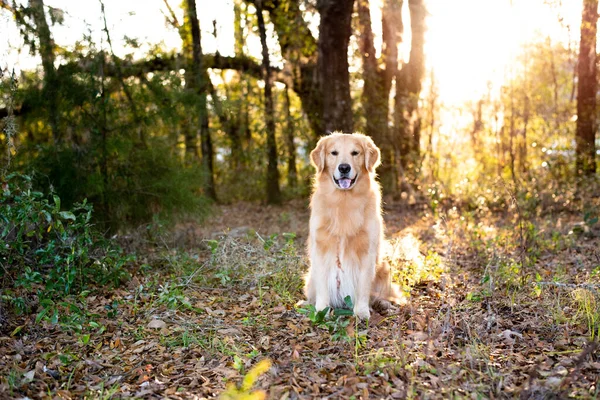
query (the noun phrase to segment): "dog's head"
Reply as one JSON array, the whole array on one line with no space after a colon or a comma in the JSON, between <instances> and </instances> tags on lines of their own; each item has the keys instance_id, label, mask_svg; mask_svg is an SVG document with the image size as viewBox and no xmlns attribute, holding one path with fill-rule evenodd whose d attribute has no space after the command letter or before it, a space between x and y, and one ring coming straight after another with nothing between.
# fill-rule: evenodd
<instances>
[{"instance_id":1,"label":"dog's head","mask_svg":"<svg viewBox=\"0 0 600 400\"><path fill-rule=\"evenodd\" d=\"M335 133L321 138L318 142L316 147L311 153L311 160L316 169L319 176L325 174L331 178L336 188L343 190L348 190L353 188L362 175L367 175L373 173L380 162L380 151L371 138L365 135L356 133L352 134Z\"/></svg>"}]
</instances>

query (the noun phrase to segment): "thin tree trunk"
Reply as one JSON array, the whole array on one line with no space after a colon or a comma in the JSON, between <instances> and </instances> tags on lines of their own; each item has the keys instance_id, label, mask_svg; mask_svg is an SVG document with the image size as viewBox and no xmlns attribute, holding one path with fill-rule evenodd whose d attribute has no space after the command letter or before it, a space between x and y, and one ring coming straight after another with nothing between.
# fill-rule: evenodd
<instances>
[{"instance_id":1,"label":"thin tree trunk","mask_svg":"<svg viewBox=\"0 0 600 400\"><path fill-rule=\"evenodd\" d=\"M382 165L379 170L379 176L385 191L393 194L397 188L397 178L393 160L393 148L388 134L389 96L393 79L397 72L398 64L398 44L401 39L402 28L401 11L402 0L386 0L382 14L383 41L382 60L377 61L373 37L369 0L358 0L358 13L360 29L360 38L359 43L363 61L363 73L364 85L362 99L366 120L366 133L372 137L381 150L382 160ZM379 63L385 65L385 70L378 68Z\"/></svg>"},{"instance_id":2,"label":"thin tree trunk","mask_svg":"<svg viewBox=\"0 0 600 400\"><path fill-rule=\"evenodd\" d=\"M271 76L271 70L270 61L266 39L266 32L264 19L263 15L262 0L256 0L258 25L259 29L262 48L262 58L263 73L265 85L264 89L265 105L266 128L267 142L268 162L266 180L266 188L267 202L270 204L277 204L281 202L281 194L279 184L279 173L277 165L278 164L277 145L275 135L275 120Z\"/></svg>"},{"instance_id":3,"label":"thin tree trunk","mask_svg":"<svg viewBox=\"0 0 600 400\"><path fill-rule=\"evenodd\" d=\"M54 49L55 45L46 18L43 0L29 0L29 4L36 28L36 33L39 40L39 50L42 61L44 73L44 96L47 102L47 109L53 138L56 144L61 144L63 140L63 136L59 126L60 111L59 108L59 94L58 96L59 84L56 69L54 64L55 60Z\"/></svg>"},{"instance_id":4,"label":"thin tree trunk","mask_svg":"<svg viewBox=\"0 0 600 400\"><path fill-rule=\"evenodd\" d=\"M596 172L595 151L595 136L597 127L596 118L597 72L596 38L598 15L598 0L583 0L583 11L582 15L580 47L578 65L577 110L576 141L576 174L581 175L591 175Z\"/></svg>"},{"instance_id":5,"label":"thin tree trunk","mask_svg":"<svg viewBox=\"0 0 600 400\"><path fill-rule=\"evenodd\" d=\"M104 71L106 58L103 50L101 53L101 66L100 77L101 89L100 93L101 101L101 109L102 115L100 127L101 139L101 152L100 169L102 177L102 184L103 184L101 196L101 206L104 212L104 216L106 217L110 215L110 206L107 199L109 198L108 191L109 184L108 179L108 160L107 162L108 152L107 144L108 138L108 133L107 102Z\"/></svg>"},{"instance_id":6,"label":"thin tree trunk","mask_svg":"<svg viewBox=\"0 0 600 400\"><path fill-rule=\"evenodd\" d=\"M435 76L432 68L430 76L430 81L431 83L429 97L429 133L427 149L427 154L429 161L429 166L431 177L435 180L437 180L437 171L435 159L433 151L433 140L435 129L435 122L436 118L435 113L436 101L438 96L437 91L435 85ZM481 121L481 114L482 100L478 101L479 111L478 120Z\"/></svg>"},{"instance_id":7,"label":"thin tree trunk","mask_svg":"<svg viewBox=\"0 0 600 400\"><path fill-rule=\"evenodd\" d=\"M523 128L520 142L519 151L519 155L520 167L521 173L527 173L528 169L527 154L527 132L529 123L530 111L530 106L529 97L525 93L524 100L523 123Z\"/></svg>"},{"instance_id":8,"label":"thin tree trunk","mask_svg":"<svg viewBox=\"0 0 600 400\"><path fill-rule=\"evenodd\" d=\"M419 170L420 150L420 118L418 104L424 73L424 55L423 51L425 27L425 9L423 0L409 0L409 6L411 18L411 34L412 32L410 59L397 74L396 83L395 126L397 142L396 156L400 158L402 170L406 171L410 176L411 180L415 180Z\"/></svg>"},{"instance_id":9,"label":"thin tree trunk","mask_svg":"<svg viewBox=\"0 0 600 400\"><path fill-rule=\"evenodd\" d=\"M384 0L382 16L382 42L383 46L382 53L383 61L385 65L385 71L383 77L383 81L386 106L386 126L384 132L383 145L381 149L382 166L379 169L383 186L385 192L396 194L398 193L400 176L403 176L403 171L400 167L399 154L397 150L397 138L395 138L395 130L389 128L390 106L389 101L392 85L394 82L397 90L399 83L396 79L398 75L399 61L398 46L402 41L404 31L404 27L402 19L402 12L403 0Z\"/></svg>"},{"instance_id":10,"label":"thin tree trunk","mask_svg":"<svg viewBox=\"0 0 600 400\"><path fill-rule=\"evenodd\" d=\"M510 162L509 166L510 166L511 175L516 188L517 186L517 179L515 171L515 154L514 145L516 133L516 119L515 115L514 92L514 88L511 80L510 89L510 108L509 131L509 142L508 146Z\"/></svg>"},{"instance_id":11,"label":"thin tree trunk","mask_svg":"<svg viewBox=\"0 0 600 400\"><path fill-rule=\"evenodd\" d=\"M288 185L291 189L295 189L297 185L296 150L294 142L294 135L295 131L293 118L291 114L289 90L287 84L284 91L285 97L286 123L285 135L287 150L287 179Z\"/></svg>"},{"instance_id":12,"label":"thin tree trunk","mask_svg":"<svg viewBox=\"0 0 600 400\"><path fill-rule=\"evenodd\" d=\"M230 140L231 153L230 160L230 167L232 171L238 171L242 166L243 152L241 138L240 118L230 115L228 116L221 102L214 86L210 80L208 84L214 110L220 122L222 130L226 133ZM226 92L226 98L230 97Z\"/></svg>"},{"instance_id":13,"label":"thin tree trunk","mask_svg":"<svg viewBox=\"0 0 600 400\"><path fill-rule=\"evenodd\" d=\"M104 26L104 30L106 34L107 40L111 53L111 57L116 67L117 77L128 102L130 106L138 136L139 143L145 148L147 147L147 143L142 119L136 105L129 87L127 85L124 80L121 67L120 60L115 54L113 49L112 42L106 19L105 8L104 2L100 0L101 10Z\"/></svg>"},{"instance_id":14,"label":"thin tree trunk","mask_svg":"<svg viewBox=\"0 0 600 400\"><path fill-rule=\"evenodd\" d=\"M369 0L357 0L358 4L358 13L360 29L360 46L363 62L363 74L364 84L362 97L364 98L362 102L366 119L366 134L372 137L377 145L381 145L387 129L387 116L388 112L387 108L388 104L387 97L384 91L383 73L378 69L378 62L374 45L369 5Z\"/></svg>"},{"instance_id":15,"label":"thin tree trunk","mask_svg":"<svg viewBox=\"0 0 600 400\"><path fill-rule=\"evenodd\" d=\"M559 87L557 70L556 65L553 47L549 39L548 38L548 43L550 54L550 69L552 78L553 86L553 101L555 129L558 131L560 124L560 119L559 121L560 116L558 96Z\"/></svg>"},{"instance_id":16,"label":"thin tree trunk","mask_svg":"<svg viewBox=\"0 0 600 400\"><path fill-rule=\"evenodd\" d=\"M317 0L317 6L320 16L317 68L323 101L323 121L324 133L330 133L334 131L353 132L352 100L350 94L348 52L348 46L351 33L351 22L354 0Z\"/></svg>"},{"instance_id":17,"label":"thin tree trunk","mask_svg":"<svg viewBox=\"0 0 600 400\"><path fill-rule=\"evenodd\" d=\"M198 111L200 137L202 156L202 164L205 175L205 179L204 186L206 195L210 198L217 199L214 180L213 149L209 128L209 124L207 103L208 73L203 63L203 57L201 45L201 33L196 8L195 0L187 0L187 15L189 20L192 39L193 57L193 67L192 69L196 84L196 92L198 96L197 113Z\"/></svg>"}]
</instances>

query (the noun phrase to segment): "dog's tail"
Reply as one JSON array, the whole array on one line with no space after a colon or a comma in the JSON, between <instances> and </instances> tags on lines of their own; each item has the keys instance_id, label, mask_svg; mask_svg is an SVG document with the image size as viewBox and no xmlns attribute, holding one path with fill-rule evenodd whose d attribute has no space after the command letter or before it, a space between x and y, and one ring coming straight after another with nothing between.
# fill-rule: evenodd
<instances>
[{"instance_id":1,"label":"dog's tail","mask_svg":"<svg viewBox=\"0 0 600 400\"><path fill-rule=\"evenodd\" d=\"M399 285L393 282L392 281L391 269L389 263L385 260L381 260L377 266L375 279L372 292L372 298L381 299L389 301L399 305L403 305L407 303L407 297L403 292Z\"/></svg>"}]
</instances>

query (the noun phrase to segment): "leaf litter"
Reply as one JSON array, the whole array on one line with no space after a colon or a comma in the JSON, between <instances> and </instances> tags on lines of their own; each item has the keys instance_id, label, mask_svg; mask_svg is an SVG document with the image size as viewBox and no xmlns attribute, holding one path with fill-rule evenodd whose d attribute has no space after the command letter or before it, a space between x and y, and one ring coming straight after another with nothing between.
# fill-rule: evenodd
<instances>
[{"instance_id":1,"label":"leaf litter","mask_svg":"<svg viewBox=\"0 0 600 400\"><path fill-rule=\"evenodd\" d=\"M35 316L11 316L3 326L0 341L0 397L13 398L155 398L190 399L218 397L239 399L352 398L545 398L593 398L599 395L600 360L597 343L599 331L598 288L600 283L599 236L587 234L575 237L548 221L539 221L538 236L547 238L543 230L564 232L559 241L538 240L526 266L517 265L520 258L518 240L509 241L515 230L503 223L503 217L486 216L475 223L463 221L460 217L435 217L413 207L389 205L386 211L387 232L393 244L406 242L413 246L391 260L410 298L405 306L393 306L384 314L374 313L368 325L345 315L316 324L295 305L302 300L301 276L307 266L303 250L308 214L304 203L294 202L279 208L242 203L223 207L212 222L202 227L180 225L172 237L172 246L145 245L146 258L133 270L130 284L118 289L96 288L85 302L94 323L80 329L44 321L35 324ZM294 231L295 237L282 235Z\"/></svg>"}]
</instances>

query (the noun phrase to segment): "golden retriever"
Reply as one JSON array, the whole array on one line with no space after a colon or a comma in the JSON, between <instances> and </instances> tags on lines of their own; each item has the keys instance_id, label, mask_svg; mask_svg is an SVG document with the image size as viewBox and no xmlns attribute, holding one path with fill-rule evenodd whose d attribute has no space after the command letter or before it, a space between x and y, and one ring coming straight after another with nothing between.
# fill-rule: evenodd
<instances>
[{"instance_id":1,"label":"golden retriever","mask_svg":"<svg viewBox=\"0 0 600 400\"><path fill-rule=\"evenodd\" d=\"M370 315L370 305L387 300L396 301L401 300L396 286L392 285L389 264L381 259L381 249L384 239L384 225L381 213L381 190L374 171L380 162L380 151L370 137L360 134L333 133L320 139L310 155L312 163L317 170L310 204L311 210L308 246L310 268L306 278L305 292L308 302L320 311L328 307L345 307L344 297L351 296L354 314L361 319L368 319Z\"/></svg>"}]
</instances>

